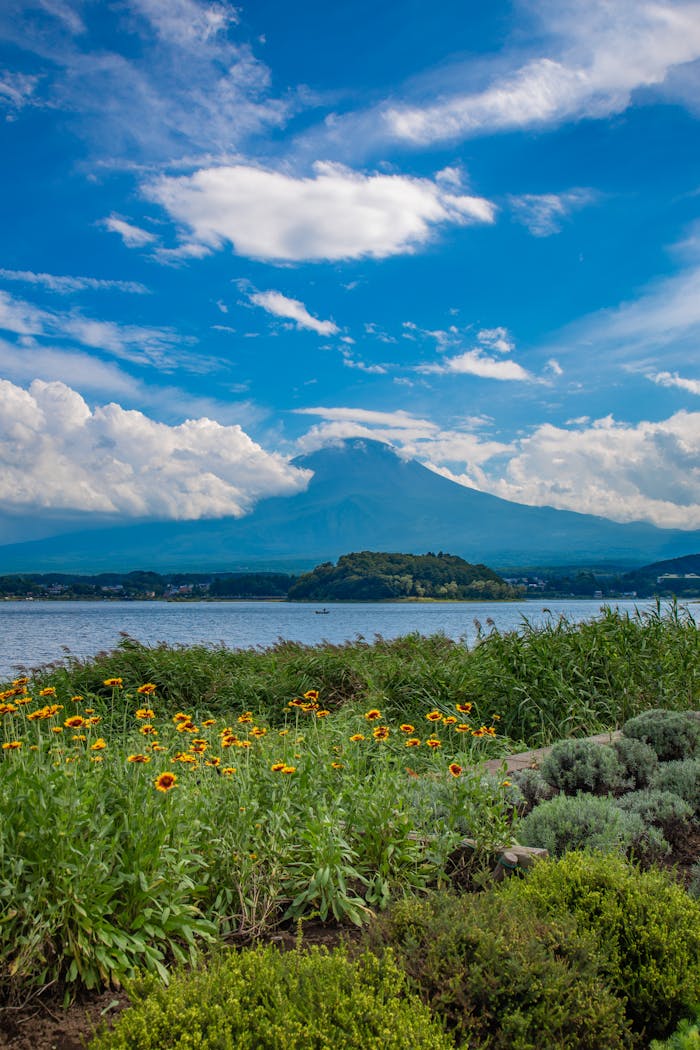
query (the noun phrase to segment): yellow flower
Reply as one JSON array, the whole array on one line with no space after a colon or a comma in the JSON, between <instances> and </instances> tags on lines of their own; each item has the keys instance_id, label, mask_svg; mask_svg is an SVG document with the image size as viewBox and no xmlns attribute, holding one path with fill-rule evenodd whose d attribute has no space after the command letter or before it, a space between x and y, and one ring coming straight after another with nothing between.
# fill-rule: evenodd
<instances>
[{"instance_id":1,"label":"yellow flower","mask_svg":"<svg viewBox=\"0 0 700 1050\"><path fill-rule=\"evenodd\" d=\"M458 763L452 762L448 767L450 774L454 777L459 777L462 772L462 767Z\"/></svg>"},{"instance_id":2,"label":"yellow flower","mask_svg":"<svg viewBox=\"0 0 700 1050\"><path fill-rule=\"evenodd\" d=\"M199 730L197 726L189 719L186 721L181 721L177 723L176 728L178 732L197 733Z\"/></svg>"},{"instance_id":3,"label":"yellow flower","mask_svg":"<svg viewBox=\"0 0 700 1050\"><path fill-rule=\"evenodd\" d=\"M330 715L330 711L323 709L325 710L320 710L316 711L316 717L318 718L322 718L326 717Z\"/></svg>"},{"instance_id":4,"label":"yellow flower","mask_svg":"<svg viewBox=\"0 0 700 1050\"><path fill-rule=\"evenodd\" d=\"M425 741L427 746L431 748L436 749L441 747L441 740L434 738L430 738Z\"/></svg>"},{"instance_id":5,"label":"yellow flower","mask_svg":"<svg viewBox=\"0 0 700 1050\"><path fill-rule=\"evenodd\" d=\"M253 722L252 712L245 712L239 716L237 720L239 724L248 724Z\"/></svg>"},{"instance_id":6,"label":"yellow flower","mask_svg":"<svg viewBox=\"0 0 700 1050\"><path fill-rule=\"evenodd\" d=\"M74 702L80 702L84 699L82 695L75 695L71 697L71 701Z\"/></svg>"},{"instance_id":7,"label":"yellow flower","mask_svg":"<svg viewBox=\"0 0 700 1050\"><path fill-rule=\"evenodd\" d=\"M331 763L331 768L335 769L339 769L343 768L343 763L336 761L335 761Z\"/></svg>"},{"instance_id":8,"label":"yellow flower","mask_svg":"<svg viewBox=\"0 0 700 1050\"><path fill-rule=\"evenodd\" d=\"M235 746L240 748L247 749L251 747L251 742L248 740L235 740Z\"/></svg>"},{"instance_id":9,"label":"yellow flower","mask_svg":"<svg viewBox=\"0 0 700 1050\"><path fill-rule=\"evenodd\" d=\"M380 711L377 709L372 709L365 713L364 717L369 721L381 719L382 716Z\"/></svg>"},{"instance_id":10,"label":"yellow flower","mask_svg":"<svg viewBox=\"0 0 700 1050\"><path fill-rule=\"evenodd\" d=\"M462 723L455 725L454 730L459 733L463 733L470 732L471 728L469 724L465 723Z\"/></svg>"},{"instance_id":11,"label":"yellow flower","mask_svg":"<svg viewBox=\"0 0 700 1050\"><path fill-rule=\"evenodd\" d=\"M2 703L0 706L0 715L10 714L16 712L18 708L14 704L10 703Z\"/></svg>"},{"instance_id":12,"label":"yellow flower","mask_svg":"<svg viewBox=\"0 0 700 1050\"><path fill-rule=\"evenodd\" d=\"M412 737L405 741L405 747L415 747L420 746L421 742L419 738Z\"/></svg>"},{"instance_id":13,"label":"yellow flower","mask_svg":"<svg viewBox=\"0 0 700 1050\"><path fill-rule=\"evenodd\" d=\"M151 760L150 756L145 755L141 754L133 754L127 757L127 762L132 763L139 763L141 764L150 762Z\"/></svg>"},{"instance_id":14,"label":"yellow flower","mask_svg":"<svg viewBox=\"0 0 700 1050\"><path fill-rule=\"evenodd\" d=\"M221 759L217 756L205 761L205 765L212 767L217 767L220 765Z\"/></svg>"},{"instance_id":15,"label":"yellow flower","mask_svg":"<svg viewBox=\"0 0 700 1050\"><path fill-rule=\"evenodd\" d=\"M319 698L319 691L315 689L307 690L304 694L304 699L313 701L317 701Z\"/></svg>"},{"instance_id":16,"label":"yellow flower","mask_svg":"<svg viewBox=\"0 0 700 1050\"><path fill-rule=\"evenodd\" d=\"M221 767L221 775L228 777L232 776L236 771L236 767Z\"/></svg>"},{"instance_id":17,"label":"yellow flower","mask_svg":"<svg viewBox=\"0 0 700 1050\"><path fill-rule=\"evenodd\" d=\"M188 764L196 764L197 760L196 755L185 752L177 752L173 757L173 762L180 762Z\"/></svg>"},{"instance_id":18,"label":"yellow flower","mask_svg":"<svg viewBox=\"0 0 700 1050\"><path fill-rule=\"evenodd\" d=\"M179 712L174 715L172 720L174 724L184 723L192 721L191 716L182 712Z\"/></svg>"},{"instance_id":19,"label":"yellow flower","mask_svg":"<svg viewBox=\"0 0 700 1050\"><path fill-rule=\"evenodd\" d=\"M410 734L415 732L415 727L412 725L407 723L400 726L400 730L405 733Z\"/></svg>"},{"instance_id":20,"label":"yellow flower","mask_svg":"<svg viewBox=\"0 0 700 1050\"><path fill-rule=\"evenodd\" d=\"M135 717L140 720L146 720L151 719L155 717L155 713L152 709L148 708L138 708L135 713Z\"/></svg>"},{"instance_id":21,"label":"yellow flower","mask_svg":"<svg viewBox=\"0 0 700 1050\"><path fill-rule=\"evenodd\" d=\"M122 687L123 683L123 679L120 677L107 678L109 679L104 680L103 684L110 687L117 688Z\"/></svg>"},{"instance_id":22,"label":"yellow flower","mask_svg":"<svg viewBox=\"0 0 700 1050\"><path fill-rule=\"evenodd\" d=\"M77 734L79 735L74 735L70 738L74 741L78 742L82 742L86 741L87 737L83 734Z\"/></svg>"},{"instance_id":23,"label":"yellow flower","mask_svg":"<svg viewBox=\"0 0 700 1050\"><path fill-rule=\"evenodd\" d=\"M208 746L208 742L206 740L199 739L192 741L190 749L193 753L202 754L206 750Z\"/></svg>"},{"instance_id":24,"label":"yellow flower","mask_svg":"<svg viewBox=\"0 0 700 1050\"><path fill-rule=\"evenodd\" d=\"M281 730L280 730L278 734L280 736L284 736L288 735L290 729L286 728Z\"/></svg>"},{"instance_id":25,"label":"yellow flower","mask_svg":"<svg viewBox=\"0 0 700 1050\"><path fill-rule=\"evenodd\" d=\"M451 725L457 723L457 718L454 716L444 716L442 722L446 725Z\"/></svg>"},{"instance_id":26,"label":"yellow flower","mask_svg":"<svg viewBox=\"0 0 700 1050\"><path fill-rule=\"evenodd\" d=\"M105 740L102 738L98 738L91 746L91 750L96 751L105 749L107 745Z\"/></svg>"},{"instance_id":27,"label":"yellow flower","mask_svg":"<svg viewBox=\"0 0 700 1050\"><path fill-rule=\"evenodd\" d=\"M39 697L52 696L56 696L56 689L53 687L46 687L39 691Z\"/></svg>"},{"instance_id":28,"label":"yellow flower","mask_svg":"<svg viewBox=\"0 0 700 1050\"><path fill-rule=\"evenodd\" d=\"M221 737L221 747L229 747L237 743L238 737L234 734L226 734Z\"/></svg>"},{"instance_id":29,"label":"yellow flower","mask_svg":"<svg viewBox=\"0 0 700 1050\"><path fill-rule=\"evenodd\" d=\"M212 718L205 720L202 722L202 726L206 728L208 728L214 725L216 721L215 719Z\"/></svg>"},{"instance_id":30,"label":"yellow flower","mask_svg":"<svg viewBox=\"0 0 700 1050\"><path fill-rule=\"evenodd\" d=\"M153 683L149 682L137 687L136 693L142 695L152 695L156 690L157 686Z\"/></svg>"},{"instance_id":31,"label":"yellow flower","mask_svg":"<svg viewBox=\"0 0 700 1050\"><path fill-rule=\"evenodd\" d=\"M54 726L51 731L55 734L59 734L63 732L63 727L58 726L58 727Z\"/></svg>"},{"instance_id":32,"label":"yellow flower","mask_svg":"<svg viewBox=\"0 0 700 1050\"><path fill-rule=\"evenodd\" d=\"M70 717L64 721L64 726L68 728L77 729L82 727L86 724L86 720L80 715L76 715Z\"/></svg>"},{"instance_id":33,"label":"yellow flower","mask_svg":"<svg viewBox=\"0 0 700 1050\"><path fill-rule=\"evenodd\" d=\"M434 722L441 721L443 716L441 712L437 710L433 710L425 715L428 721Z\"/></svg>"},{"instance_id":34,"label":"yellow flower","mask_svg":"<svg viewBox=\"0 0 700 1050\"><path fill-rule=\"evenodd\" d=\"M501 782L501 786L504 787L510 787L513 783L509 780L506 779Z\"/></svg>"},{"instance_id":35,"label":"yellow flower","mask_svg":"<svg viewBox=\"0 0 700 1050\"><path fill-rule=\"evenodd\" d=\"M157 730L152 724L146 724L140 727L139 732L143 735L157 735Z\"/></svg>"},{"instance_id":36,"label":"yellow flower","mask_svg":"<svg viewBox=\"0 0 700 1050\"><path fill-rule=\"evenodd\" d=\"M350 736L350 742L359 742L365 740L365 736L361 733L357 733Z\"/></svg>"},{"instance_id":37,"label":"yellow flower","mask_svg":"<svg viewBox=\"0 0 700 1050\"><path fill-rule=\"evenodd\" d=\"M470 702L466 702L462 703L456 703L456 709L459 713L466 714L470 714L474 705Z\"/></svg>"},{"instance_id":38,"label":"yellow flower","mask_svg":"<svg viewBox=\"0 0 700 1050\"><path fill-rule=\"evenodd\" d=\"M250 731L251 735L258 737L262 737L267 734L267 729L263 727L253 726Z\"/></svg>"},{"instance_id":39,"label":"yellow flower","mask_svg":"<svg viewBox=\"0 0 700 1050\"><path fill-rule=\"evenodd\" d=\"M150 749L156 752L163 752L168 750L168 748L157 743L158 742L154 742L149 745Z\"/></svg>"},{"instance_id":40,"label":"yellow flower","mask_svg":"<svg viewBox=\"0 0 700 1050\"><path fill-rule=\"evenodd\" d=\"M285 762L276 762L270 767L272 772L281 772L285 767Z\"/></svg>"},{"instance_id":41,"label":"yellow flower","mask_svg":"<svg viewBox=\"0 0 700 1050\"><path fill-rule=\"evenodd\" d=\"M165 793L174 788L177 784L177 778L174 773L167 771L160 774L154 781L154 785L157 790Z\"/></svg>"},{"instance_id":42,"label":"yellow flower","mask_svg":"<svg viewBox=\"0 0 700 1050\"><path fill-rule=\"evenodd\" d=\"M285 765L280 772L283 774L292 774L296 772L296 767L287 765Z\"/></svg>"},{"instance_id":43,"label":"yellow flower","mask_svg":"<svg viewBox=\"0 0 700 1050\"><path fill-rule=\"evenodd\" d=\"M4 750L16 750L20 749L23 745L22 741L11 741L3 743L2 748Z\"/></svg>"},{"instance_id":44,"label":"yellow flower","mask_svg":"<svg viewBox=\"0 0 700 1050\"><path fill-rule=\"evenodd\" d=\"M373 731L373 737L377 740L384 740L388 739L390 731L388 726L377 726Z\"/></svg>"}]
</instances>

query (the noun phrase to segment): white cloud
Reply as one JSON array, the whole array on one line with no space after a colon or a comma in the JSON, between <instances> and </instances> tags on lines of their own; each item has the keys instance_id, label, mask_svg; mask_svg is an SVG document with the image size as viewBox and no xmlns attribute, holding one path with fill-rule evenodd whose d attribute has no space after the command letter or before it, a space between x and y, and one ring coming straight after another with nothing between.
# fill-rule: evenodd
<instances>
[{"instance_id":1,"label":"white cloud","mask_svg":"<svg viewBox=\"0 0 700 1050\"><path fill-rule=\"evenodd\" d=\"M509 353L516 347L509 333L508 329L502 326L491 329L483 329L478 332L477 337L480 343L489 349L494 350L500 353Z\"/></svg>"},{"instance_id":2,"label":"white cloud","mask_svg":"<svg viewBox=\"0 0 700 1050\"><path fill-rule=\"evenodd\" d=\"M126 247L135 248L143 247L156 241L155 235L113 215L102 221L105 228L111 232L117 233L122 239Z\"/></svg>"},{"instance_id":3,"label":"white cloud","mask_svg":"<svg viewBox=\"0 0 700 1050\"><path fill-rule=\"evenodd\" d=\"M13 297L0 289L0 329L11 332L21 337L44 338L66 338L82 346L104 351L122 359L143 365L155 366L164 371L172 370L176 366L185 366L194 371L205 371L212 366L212 361L189 352L182 347L192 344L192 339L184 339L171 329L122 324L84 317L76 311L64 312L41 309L24 300Z\"/></svg>"},{"instance_id":4,"label":"white cloud","mask_svg":"<svg viewBox=\"0 0 700 1050\"><path fill-rule=\"evenodd\" d=\"M700 396L700 380L684 378L677 373L672 373L664 371L648 375L648 378L657 384L666 387L675 387L686 391L695 395Z\"/></svg>"},{"instance_id":5,"label":"white cloud","mask_svg":"<svg viewBox=\"0 0 700 1050\"><path fill-rule=\"evenodd\" d=\"M472 349L455 356L443 358L440 363L419 365L415 370L424 374L467 374L479 377L503 381L534 381L534 376L513 360L503 360L490 357L479 349Z\"/></svg>"},{"instance_id":6,"label":"white cloud","mask_svg":"<svg viewBox=\"0 0 700 1050\"><path fill-rule=\"evenodd\" d=\"M259 446L237 425L224 426L210 419L188 420L174 427L154 421L138 411L128 411L114 403L91 409L79 394L63 383L35 380L27 390L0 379L0 499L8 512L75 511L120 518L192 520L207 517L240 516L250 511L257 500L274 495L291 495L305 488L311 474L291 466L286 459Z\"/></svg>"},{"instance_id":7,"label":"white cloud","mask_svg":"<svg viewBox=\"0 0 700 1050\"><path fill-rule=\"evenodd\" d=\"M275 261L334 260L368 257L380 258L414 251L432 239L437 226L444 224L492 223L495 215L494 206L485 199L453 192L433 180L399 175L363 174L339 165L316 162L313 176L304 178L242 164L202 169L190 176L162 177L145 189L148 196L165 207L172 218L191 233L197 243L215 249L228 241L239 255Z\"/></svg>"},{"instance_id":8,"label":"white cloud","mask_svg":"<svg viewBox=\"0 0 700 1050\"><path fill-rule=\"evenodd\" d=\"M268 291L266 292L257 292L249 295L250 301L275 316L293 320L298 328L311 330L322 336L327 336L336 334L340 331L337 325L329 320L323 321L316 318L310 314L304 304L298 300L289 298L276 291Z\"/></svg>"},{"instance_id":9,"label":"white cloud","mask_svg":"<svg viewBox=\"0 0 700 1050\"><path fill-rule=\"evenodd\" d=\"M570 430L546 424L537 428L531 436L519 442L519 451L510 458L503 476L488 479L479 486L503 498L538 506L543 505L606 517L621 522L647 520L660 527L687 529L700 529L700 413L679 412L668 419L657 422L621 423L609 417Z\"/></svg>"},{"instance_id":10,"label":"white cloud","mask_svg":"<svg viewBox=\"0 0 700 1050\"><path fill-rule=\"evenodd\" d=\"M508 200L516 220L526 226L533 235L539 237L546 237L560 232L563 220L573 211L592 203L598 195L590 189L574 189L560 194L527 194L516 196L510 196Z\"/></svg>"},{"instance_id":11,"label":"white cloud","mask_svg":"<svg viewBox=\"0 0 700 1050\"><path fill-rule=\"evenodd\" d=\"M0 268L0 280L13 281L42 286L51 291L60 294L70 294L77 291L88 290L93 291L112 290L135 294L147 294L150 290L140 282L109 279L102 279L86 276L63 276L31 271L22 271Z\"/></svg>"},{"instance_id":12,"label":"white cloud","mask_svg":"<svg viewBox=\"0 0 700 1050\"><path fill-rule=\"evenodd\" d=\"M634 90L662 84L672 69L700 58L700 6L696 3L632 0L544 0L536 5L530 4L526 7L538 20L547 40L541 51L507 74L496 77L484 90L464 91L425 105L403 105L387 107L381 115L387 134L420 145L497 131L550 125L581 117L598 118L623 111L630 103Z\"/></svg>"},{"instance_id":13,"label":"white cloud","mask_svg":"<svg viewBox=\"0 0 700 1050\"><path fill-rule=\"evenodd\" d=\"M33 101L36 88L40 77L9 71L5 71L0 74L0 103L14 110L18 110Z\"/></svg>"}]
</instances>

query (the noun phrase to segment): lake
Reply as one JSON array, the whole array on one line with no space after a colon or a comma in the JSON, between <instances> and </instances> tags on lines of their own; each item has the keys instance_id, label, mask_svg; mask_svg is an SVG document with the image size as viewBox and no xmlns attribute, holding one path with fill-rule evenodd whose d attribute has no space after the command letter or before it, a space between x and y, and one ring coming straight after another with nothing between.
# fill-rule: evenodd
<instances>
[{"instance_id":1,"label":"lake","mask_svg":"<svg viewBox=\"0 0 700 1050\"><path fill-rule=\"evenodd\" d=\"M563 615L574 622L593 619L601 613L601 600L435 603L344 603L329 605L327 614L319 613L321 607L304 603L270 602L114 602L8 601L0 603L0 679L14 676L19 668L31 668L64 658L67 653L84 658L116 647L123 633L143 643L224 645L231 648L267 647L282 639L312 644L324 641L340 643L362 637L371 642L377 634L391 639L415 631L427 636L440 632L471 645L477 634L475 619L488 631L493 623L501 632L520 628L524 618L535 625ZM610 604L627 611L654 607L654 602L619 600Z\"/></svg>"}]
</instances>

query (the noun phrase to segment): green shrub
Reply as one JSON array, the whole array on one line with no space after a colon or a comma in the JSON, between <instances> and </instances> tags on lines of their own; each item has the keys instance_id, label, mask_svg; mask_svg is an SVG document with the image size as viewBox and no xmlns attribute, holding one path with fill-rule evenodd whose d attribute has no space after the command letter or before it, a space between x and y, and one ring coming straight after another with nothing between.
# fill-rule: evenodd
<instances>
[{"instance_id":1,"label":"green shrub","mask_svg":"<svg viewBox=\"0 0 700 1050\"><path fill-rule=\"evenodd\" d=\"M417 997L404 994L405 977L389 952L381 959L368 952L351 962L344 950L309 949L284 952L270 946L227 953L212 961L208 969L174 975L167 989L150 979L126 986L133 1005L118 1018L113 1031L100 1033L90 1044L91 1050L283 1050L447 1050L454 1045Z\"/></svg>"},{"instance_id":2,"label":"green shrub","mask_svg":"<svg viewBox=\"0 0 700 1050\"><path fill-rule=\"evenodd\" d=\"M625 736L641 740L652 747L660 761L678 760L693 757L700 752L700 723L692 713L659 709L653 709L626 721L622 728Z\"/></svg>"},{"instance_id":3,"label":"green shrub","mask_svg":"<svg viewBox=\"0 0 700 1050\"><path fill-rule=\"evenodd\" d=\"M700 1009L698 1009L693 1018L684 1018L669 1039L663 1042L655 1040L651 1043L650 1050L700 1050Z\"/></svg>"},{"instance_id":4,"label":"green shrub","mask_svg":"<svg viewBox=\"0 0 700 1050\"><path fill-rule=\"evenodd\" d=\"M693 806L696 814L700 817L700 758L690 758L685 760L671 761L662 763L652 779L651 786L656 789L673 792Z\"/></svg>"},{"instance_id":5,"label":"green shrub","mask_svg":"<svg viewBox=\"0 0 700 1050\"><path fill-rule=\"evenodd\" d=\"M688 887L689 894L696 899L700 899L700 860L698 860L692 867L690 871L690 881Z\"/></svg>"},{"instance_id":6,"label":"green shrub","mask_svg":"<svg viewBox=\"0 0 700 1050\"><path fill-rule=\"evenodd\" d=\"M557 742L542 762L540 771L543 779L553 787L568 795L573 795L583 791L593 794L606 794L618 787L621 781L621 767L616 755L610 748L586 739L570 739Z\"/></svg>"},{"instance_id":7,"label":"green shrub","mask_svg":"<svg viewBox=\"0 0 700 1050\"><path fill-rule=\"evenodd\" d=\"M669 842L675 844L680 843L687 834L689 826L694 822L694 807L673 792L649 789L627 793L616 802L625 812L639 814L645 825L658 828Z\"/></svg>"},{"instance_id":8,"label":"green shrub","mask_svg":"<svg viewBox=\"0 0 700 1050\"><path fill-rule=\"evenodd\" d=\"M524 880L508 880L499 891L524 907L534 905L541 917L557 920L573 915L578 931L593 933L604 956L603 972L611 989L626 1002L626 1012L641 1046L652 1037L666 1037L686 1012L700 1001L700 905L666 874L656 870L643 872L618 857L580 853L570 853L558 862L548 861L536 864Z\"/></svg>"},{"instance_id":9,"label":"green shrub","mask_svg":"<svg viewBox=\"0 0 700 1050\"><path fill-rule=\"evenodd\" d=\"M613 799L581 793L575 796L561 795L540 804L522 820L517 834L521 844L547 849L551 856L558 857L571 850L586 849L623 854L631 851L645 836L644 822L635 814L622 812Z\"/></svg>"},{"instance_id":10,"label":"green shrub","mask_svg":"<svg viewBox=\"0 0 700 1050\"><path fill-rule=\"evenodd\" d=\"M555 789L545 781L537 769L524 769L514 772L511 776L513 781L519 788L528 810L542 802L551 799L555 794Z\"/></svg>"},{"instance_id":11,"label":"green shrub","mask_svg":"<svg viewBox=\"0 0 700 1050\"><path fill-rule=\"evenodd\" d=\"M626 786L635 790L647 787L658 765L658 759L655 751L650 745L641 740L631 737L621 736L610 745L615 753L621 766L621 774Z\"/></svg>"},{"instance_id":12,"label":"green shrub","mask_svg":"<svg viewBox=\"0 0 700 1050\"><path fill-rule=\"evenodd\" d=\"M599 1050L602 1046L610 1050L628 1045L622 1005L599 977L596 949L591 937L577 933L570 917L547 921L519 901L510 901L492 891L459 896L442 891L422 900L409 899L399 902L379 917L368 933L374 947L391 945L422 998L447 1025L461 1045L492 1050Z\"/></svg>"}]
</instances>

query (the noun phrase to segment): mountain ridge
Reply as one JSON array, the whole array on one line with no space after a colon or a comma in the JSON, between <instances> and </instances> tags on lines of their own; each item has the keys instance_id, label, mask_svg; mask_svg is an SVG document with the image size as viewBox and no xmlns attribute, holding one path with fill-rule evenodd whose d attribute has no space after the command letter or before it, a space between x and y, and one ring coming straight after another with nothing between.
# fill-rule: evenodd
<instances>
[{"instance_id":1,"label":"mountain ridge","mask_svg":"<svg viewBox=\"0 0 700 1050\"><path fill-rule=\"evenodd\" d=\"M605 558L632 566L694 553L700 548L700 531L665 530L642 522L623 524L570 511L516 504L454 483L413 460L402 459L386 444L363 439L352 439L297 458L294 463L314 470L307 490L292 496L266 498L247 517L140 523L85 530L0 547L0 572L65 570L178 569L186 571L275 568L305 569L353 550L399 550L418 554L430 550L448 550L472 562L484 562L499 567L524 564L588 563Z\"/></svg>"}]
</instances>

